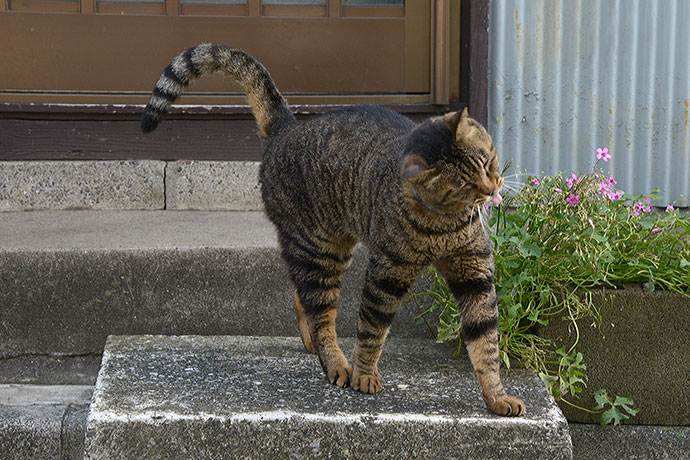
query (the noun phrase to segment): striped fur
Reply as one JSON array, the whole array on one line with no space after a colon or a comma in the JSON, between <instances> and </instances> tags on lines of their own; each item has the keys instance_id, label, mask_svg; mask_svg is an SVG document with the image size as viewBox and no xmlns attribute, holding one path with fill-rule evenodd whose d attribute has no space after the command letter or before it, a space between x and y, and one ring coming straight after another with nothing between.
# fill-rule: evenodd
<instances>
[{"instance_id":1,"label":"striped fur","mask_svg":"<svg viewBox=\"0 0 690 460\"><path fill-rule=\"evenodd\" d=\"M265 139L276 132L281 125L296 123L295 119L265 68L251 56L243 51L219 45L205 43L189 49L176 56L164 70L158 80L142 116L141 127L143 132L148 133L155 130L162 118L174 101L178 99L191 82L203 76L217 72L222 72L234 79L243 89L247 95L259 128L260 137Z\"/></svg>"},{"instance_id":2,"label":"striped fur","mask_svg":"<svg viewBox=\"0 0 690 460\"><path fill-rule=\"evenodd\" d=\"M356 106L332 111L299 125L262 65L242 51L205 44L179 54L161 75L142 120L144 132L154 129L161 117L192 79L220 70L237 80L247 92L265 147L260 172L262 196L269 219L275 224L283 257L295 287L294 304L303 343L308 351L317 354L328 380L339 387L349 386L366 393L376 393L382 389L377 366L382 347L401 301L416 278L429 265L434 263L447 279L461 312L466 345L489 409L504 416L524 414L524 403L506 395L499 376L497 303L493 275L493 257L487 229L478 208L490 200L496 201L503 183L494 146L486 130L464 111L432 118L419 125L398 114L376 106ZM369 247L369 261L361 298L357 338L350 365L337 344L335 327L340 280L359 241Z\"/></svg>"}]
</instances>

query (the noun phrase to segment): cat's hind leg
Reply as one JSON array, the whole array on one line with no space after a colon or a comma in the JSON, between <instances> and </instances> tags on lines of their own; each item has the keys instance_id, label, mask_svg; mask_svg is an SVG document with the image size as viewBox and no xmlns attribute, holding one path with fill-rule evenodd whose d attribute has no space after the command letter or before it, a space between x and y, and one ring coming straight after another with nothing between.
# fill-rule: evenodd
<instances>
[{"instance_id":1,"label":"cat's hind leg","mask_svg":"<svg viewBox=\"0 0 690 460\"><path fill-rule=\"evenodd\" d=\"M306 349L318 355L320 362L329 382L340 387L349 386L352 369L338 345L335 327L340 282L343 271L349 265L356 242L350 239L335 241L317 235L311 232L293 230L279 232L283 258L286 262L295 288L295 306L302 339Z\"/></svg>"},{"instance_id":2,"label":"cat's hind leg","mask_svg":"<svg viewBox=\"0 0 690 460\"><path fill-rule=\"evenodd\" d=\"M294 305L297 318L300 335L303 343L307 351L315 355L316 351L311 338L311 334L308 323L306 314L300 300L296 289L295 288L294 297Z\"/></svg>"}]
</instances>

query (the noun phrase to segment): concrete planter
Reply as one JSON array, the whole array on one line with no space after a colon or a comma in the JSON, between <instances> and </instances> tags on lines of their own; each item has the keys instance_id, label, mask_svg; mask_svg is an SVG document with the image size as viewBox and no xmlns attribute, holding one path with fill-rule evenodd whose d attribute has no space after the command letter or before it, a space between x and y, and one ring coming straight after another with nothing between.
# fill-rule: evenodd
<instances>
[{"instance_id":1,"label":"concrete planter","mask_svg":"<svg viewBox=\"0 0 690 460\"><path fill-rule=\"evenodd\" d=\"M589 380L586 392L577 403L586 407L594 407L595 403L591 393L603 387L613 394L634 398L635 406L641 409L637 416L627 421L633 424L678 425L690 425L690 412L688 406L687 385L690 374L690 297L671 292L646 292L640 285L631 285L618 290L602 289L593 292L593 299L603 317L600 327L594 327L591 317L577 321L580 336L577 348L583 354ZM555 339L559 347L563 344L570 346L575 339L575 329L570 321L555 319L547 326L540 329L539 334L546 338ZM570 422L598 422L598 416L576 410L561 402L560 407Z\"/></svg>"}]
</instances>

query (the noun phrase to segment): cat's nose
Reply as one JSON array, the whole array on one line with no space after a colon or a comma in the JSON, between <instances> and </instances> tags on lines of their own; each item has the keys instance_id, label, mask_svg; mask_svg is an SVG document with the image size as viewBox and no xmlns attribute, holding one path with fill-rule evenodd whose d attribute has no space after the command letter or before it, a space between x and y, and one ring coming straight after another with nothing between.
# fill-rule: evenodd
<instances>
[{"instance_id":1,"label":"cat's nose","mask_svg":"<svg viewBox=\"0 0 690 460\"><path fill-rule=\"evenodd\" d=\"M481 193L491 196L492 195L499 190L498 189L495 183L487 178L484 178L484 179L478 188Z\"/></svg>"}]
</instances>

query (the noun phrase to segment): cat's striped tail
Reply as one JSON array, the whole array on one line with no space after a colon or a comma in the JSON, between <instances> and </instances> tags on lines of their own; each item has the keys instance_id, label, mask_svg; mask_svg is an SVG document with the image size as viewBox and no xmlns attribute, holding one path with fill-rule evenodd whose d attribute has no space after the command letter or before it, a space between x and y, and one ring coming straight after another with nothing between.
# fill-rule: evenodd
<instances>
[{"instance_id":1,"label":"cat's striped tail","mask_svg":"<svg viewBox=\"0 0 690 460\"><path fill-rule=\"evenodd\" d=\"M217 72L222 72L234 79L243 89L247 95L262 138L267 139L282 125L296 123L295 118L264 66L244 51L214 44L205 43L188 49L176 56L164 70L156 84L141 119L141 129L145 134L155 130L162 118L174 101L178 99L190 82L205 75Z\"/></svg>"}]
</instances>

